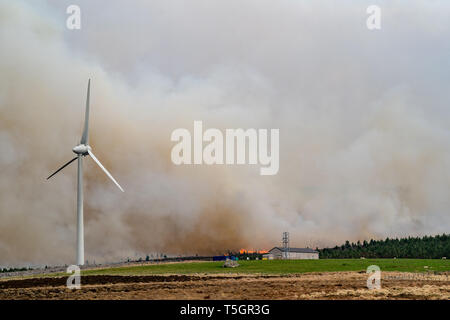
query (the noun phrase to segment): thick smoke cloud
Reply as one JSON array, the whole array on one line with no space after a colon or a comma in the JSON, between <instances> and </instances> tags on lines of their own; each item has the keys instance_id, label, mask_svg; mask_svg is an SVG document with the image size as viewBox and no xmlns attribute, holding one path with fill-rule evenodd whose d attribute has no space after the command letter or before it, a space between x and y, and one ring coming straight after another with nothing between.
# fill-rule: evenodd
<instances>
[{"instance_id":1,"label":"thick smoke cloud","mask_svg":"<svg viewBox=\"0 0 450 320\"><path fill-rule=\"evenodd\" d=\"M82 10L82 30L72 31L65 29L65 8L74 1L0 1L0 265L73 263L75 254L76 200L76 166L69 167L49 181L44 178L73 155L71 150L80 140L87 78L92 78L90 143L98 157L127 191L122 195L89 158L85 162L85 228L86 259L110 261L140 253L209 254L242 248L266 249L279 244L282 231L291 231L291 246L326 246L349 240L449 232L450 147L450 81L448 4L442 1L379 2L382 9L382 30L370 31L365 27L366 9L370 3L349 0L338 6L331 1L193 1L188 5L183 1L77 1ZM205 126L219 128L280 128L280 170L277 176L259 176L259 166L175 166L170 162L171 132L181 126L192 130L193 120L202 120Z\"/></svg>"}]
</instances>

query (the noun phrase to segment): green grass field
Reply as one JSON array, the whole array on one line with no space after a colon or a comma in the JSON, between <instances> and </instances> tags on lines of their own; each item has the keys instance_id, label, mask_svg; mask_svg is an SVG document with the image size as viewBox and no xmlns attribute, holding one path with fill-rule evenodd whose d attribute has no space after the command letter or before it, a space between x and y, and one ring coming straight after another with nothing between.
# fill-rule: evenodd
<instances>
[{"instance_id":1,"label":"green grass field","mask_svg":"<svg viewBox=\"0 0 450 320\"><path fill-rule=\"evenodd\" d=\"M223 262L204 262L182 263L158 264L90 270L83 270L82 275L135 275L164 274L223 273L272 274L291 274L311 272L359 271L366 271L367 267L371 265L378 265L382 271L415 272L437 272L450 271L450 262L446 260L420 259L324 259L322 260L281 260L237 261L241 265L236 268L222 268Z\"/></svg>"}]
</instances>

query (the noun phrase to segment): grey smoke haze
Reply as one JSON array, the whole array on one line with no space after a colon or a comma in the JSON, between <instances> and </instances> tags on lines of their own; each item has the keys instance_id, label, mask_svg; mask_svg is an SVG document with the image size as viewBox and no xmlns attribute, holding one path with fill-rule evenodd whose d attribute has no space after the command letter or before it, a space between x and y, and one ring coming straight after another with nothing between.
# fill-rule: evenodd
<instances>
[{"instance_id":1,"label":"grey smoke haze","mask_svg":"<svg viewBox=\"0 0 450 320\"><path fill-rule=\"evenodd\" d=\"M76 166L69 167L49 181L44 178L73 156L71 148L80 141L87 78L92 78L90 143L98 157L127 191L122 195L90 158L85 161L85 229L86 259L98 261L151 252L211 254L241 248L267 249L279 243L282 231L291 231L291 246L332 245L348 240L450 232L450 41L450 5L443 1L376 1L382 7L382 30L370 32L365 26L367 2L363 1L279 1L54 1L0 1L0 265L73 263L75 257L76 197ZM192 130L193 120L203 120L203 126L221 128L280 128L280 170L277 176L259 176L259 166L175 166L170 162L171 132L180 126ZM82 9L82 29L76 32L65 29L65 7L76 2Z\"/></svg>"}]
</instances>

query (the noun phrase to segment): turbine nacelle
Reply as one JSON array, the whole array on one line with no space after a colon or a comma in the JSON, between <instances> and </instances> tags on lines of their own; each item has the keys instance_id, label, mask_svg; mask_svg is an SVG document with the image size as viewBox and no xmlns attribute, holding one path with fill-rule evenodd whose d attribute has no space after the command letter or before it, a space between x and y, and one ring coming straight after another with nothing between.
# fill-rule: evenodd
<instances>
[{"instance_id":1,"label":"turbine nacelle","mask_svg":"<svg viewBox=\"0 0 450 320\"><path fill-rule=\"evenodd\" d=\"M88 155L89 151L92 151L92 149L89 145L81 144L76 146L71 150L76 154L87 155Z\"/></svg>"}]
</instances>

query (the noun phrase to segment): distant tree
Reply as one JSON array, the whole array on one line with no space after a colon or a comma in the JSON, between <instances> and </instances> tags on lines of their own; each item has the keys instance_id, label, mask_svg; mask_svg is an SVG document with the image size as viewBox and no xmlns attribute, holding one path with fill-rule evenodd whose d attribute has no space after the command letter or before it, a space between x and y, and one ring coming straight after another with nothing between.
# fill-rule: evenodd
<instances>
[{"instance_id":1,"label":"distant tree","mask_svg":"<svg viewBox=\"0 0 450 320\"><path fill-rule=\"evenodd\" d=\"M435 259L450 256L450 235L444 234L435 236L413 237L392 239L378 240L370 239L369 243L364 239L362 246L359 240L356 244L348 242L347 240L344 245L328 248L318 249L321 258L357 258L361 257L372 258L424 258Z\"/></svg>"}]
</instances>

